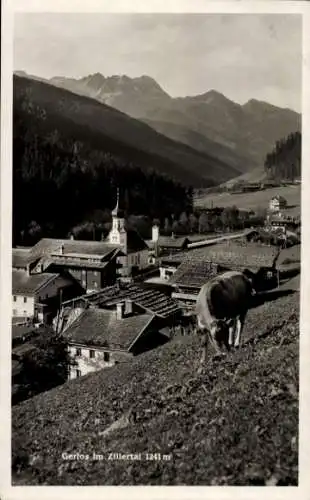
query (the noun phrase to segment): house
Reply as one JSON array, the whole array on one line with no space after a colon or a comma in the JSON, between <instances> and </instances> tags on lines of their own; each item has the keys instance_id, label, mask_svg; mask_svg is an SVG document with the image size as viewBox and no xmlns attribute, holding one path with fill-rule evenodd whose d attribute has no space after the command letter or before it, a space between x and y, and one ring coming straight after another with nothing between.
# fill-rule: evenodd
<instances>
[{"instance_id":1,"label":"house","mask_svg":"<svg viewBox=\"0 0 310 500\"><path fill-rule=\"evenodd\" d=\"M205 247L193 248L166 258L162 260L161 264L166 270L169 264L174 271L167 282L174 286L175 291L172 295L173 298L182 298L182 300L194 300L194 296L203 280L207 280L213 275L226 270L232 270L243 271L247 269L252 272L256 273L261 283L259 286L263 288L268 288L274 286L276 275L276 270L275 265L278 254L277 248L254 243L248 243L246 240L234 241L227 241ZM177 294L193 295L190 297L181 297ZM197 288L194 293L190 290Z\"/></svg>"},{"instance_id":2,"label":"house","mask_svg":"<svg viewBox=\"0 0 310 500\"><path fill-rule=\"evenodd\" d=\"M156 224L152 228L152 239L146 241L147 244L150 251L150 258L149 260L152 264L159 255L173 253L178 251L185 250L190 242L189 238L184 236L180 237L176 237L175 235L169 236L160 236L159 232L159 228ZM151 258L154 257L154 259Z\"/></svg>"},{"instance_id":3,"label":"house","mask_svg":"<svg viewBox=\"0 0 310 500\"><path fill-rule=\"evenodd\" d=\"M148 313L140 313L131 308L132 304L119 303L114 311L96 308L85 308L76 319L63 330L62 334L68 343L68 348L71 358L75 360L75 365L70 367L69 375L70 379L82 376L90 372L109 367L119 363L128 361L134 356L151 349L168 341L168 337L159 331L155 315Z\"/></svg>"},{"instance_id":4,"label":"house","mask_svg":"<svg viewBox=\"0 0 310 500\"><path fill-rule=\"evenodd\" d=\"M29 318L35 321L44 322L49 322L53 314L59 305L61 298L71 294L76 294L81 289L70 275L62 275L58 273L49 273L45 272L38 274L30 274L29 271L12 269L12 316L20 318ZM53 302L56 307L52 307Z\"/></svg>"},{"instance_id":5,"label":"house","mask_svg":"<svg viewBox=\"0 0 310 500\"><path fill-rule=\"evenodd\" d=\"M138 354L154 348L169 340L180 328L182 321L182 309L175 300L156 289L148 288L140 284L121 283L93 293L86 294L63 303L55 324L55 330L63 335L68 341L69 350L79 364L71 369L71 377L79 376L92 370L111 366L118 362L125 361Z\"/></svg>"},{"instance_id":6,"label":"house","mask_svg":"<svg viewBox=\"0 0 310 500\"><path fill-rule=\"evenodd\" d=\"M160 261L159 265L160 279L167 282L176 271L182 261L184 257L184 253L182 252L181 252L179 253L173 257L173 255L170 256L166 258L162 258Z\"/></svg>"},{"instance_id":7,"label":"house","mask_svg":"<svg viewBox=\"0 0 310 500\"><path fill-rule=\"evenodd\" d=\"M61 239L43 238L37 244L32 247L30 254L32 259L36 259L34 264L31 265L31 274L39 274L43 272L48 272L65 273L69 274L77 281L84 291L92 291L115 282L117 275L117 258L121 253L120 248L116 245L111 245L101 241L89 241L69 239Z\"/></svg>"},{"instance_id":8,"label":"house","mask_svg":"<svg viewBox=\"0 0 310 500\"><path fill-rule=\"evenodd\" d=\"M195 261L185 260L180 265L176 271L169 280L169 284L173 286L174 290L171 297L182 303L184 307L188 308L188 305L191 310L191 306L195 305L198 294L202 286L213 277L222 272L223 272L229 269L211 261L199 260Z\"/></svg>"},{"instance_id":9,"label":"house","mask_svg":"<svg viewBox=\"0 0 310 500\"><path fill-rule=\"evenodd\" d=\"M121 254L121 250L117 246L109 245L99 242L76 240L53 240L45 239L40 241L37 245L45 246L44 252L41 258L33 269L31 273L39 273L47 271L52 272L68 272L80 285L87 292L99 289L110 284L114 283L117 277L117 257ZM55 242L59 244L55 249Z\"/></svg>"},{"instance_id":10,"label":"house","mask_svg":"<svg viewBox=\"0 0 310 500\"><path fill-rule=\"evenodd\" d=\"M276 195L270 200L269 205L269 209L272 211L277 212L287 207L287 200L283 197L280 195Z\"/></svg>"},{"instance_id":11,"label":"house","mask_svg":"<svg viewBox=\"0 0 310 500\"><path fill-rule=\"evenodd\" d=\"M138 312L151 314L155 316L165 325L169 324L173 325L181 314L181 309L177 302L169 296L154 288L145 287L141 284L121 283L111 286L94 293L88 294L63 302L57 320L56 332L61 332L70 323L85 309L92 307L108 310L115 310L118 304L127 302L127 308L130 302L133 308Z\"/></svg>"}]
</instances>

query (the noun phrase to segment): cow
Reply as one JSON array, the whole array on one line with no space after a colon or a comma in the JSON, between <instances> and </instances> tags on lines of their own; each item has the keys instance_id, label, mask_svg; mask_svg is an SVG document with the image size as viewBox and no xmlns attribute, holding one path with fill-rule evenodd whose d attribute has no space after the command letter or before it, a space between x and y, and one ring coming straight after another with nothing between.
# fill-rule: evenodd
<instances>
[{"instance_id":1,"label":"cow","mask_svg":"<svg viewBox=\"0 0 310 500\"><path fill-rule=\"evenodd\" d=\"M206 360L208 346L210 345L214 348L216 357L224 352L221 348L223 343L227 350L233 346L239 347L243 328L247 312L250 305L251 298L255 292L251 278L240 271L229 271L217 276L216 276L202 286L198 295L196 303L196 311L198 332L201 334L201 338L203 350L200 365L201 367Z\"/></svg>"}]
</instances>

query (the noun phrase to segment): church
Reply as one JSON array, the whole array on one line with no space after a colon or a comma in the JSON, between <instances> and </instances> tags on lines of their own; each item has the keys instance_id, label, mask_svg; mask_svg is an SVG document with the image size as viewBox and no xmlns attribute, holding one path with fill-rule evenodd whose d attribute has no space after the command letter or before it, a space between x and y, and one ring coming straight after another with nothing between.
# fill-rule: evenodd
<instances>
[{"instance_id":1,"label":"church","mask_svg":"<svg viewBox=\"0 0 310 500\"><path fill-rule=\"evenodd\" d=\"M133 275L138 271L145 269L149 266L149 249L146 243L136 230L129 227L125 220L123 211L119 206L119 188L117 191L117 200L115 208L112 211L112 227L109 234L108 233L107 242L111 245L118 246L122 253L117 257L117 261L120 266L118 273L123 277L128 277Z\"/></svg>"}]
</instances>

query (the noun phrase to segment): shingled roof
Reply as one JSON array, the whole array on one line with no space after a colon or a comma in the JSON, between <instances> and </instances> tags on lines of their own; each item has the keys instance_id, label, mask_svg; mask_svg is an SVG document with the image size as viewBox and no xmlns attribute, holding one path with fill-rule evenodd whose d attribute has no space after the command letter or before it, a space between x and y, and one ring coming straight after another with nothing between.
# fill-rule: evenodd
<instances>
[{"instance_id":1,"label":"shingled roof","mask_svg":"<svg viewBox=\"0 0 310 500\"><path fill-rule=\"evenodd\" d=\"M199 261L195 262L185 261L180 265L175 273L171 277L168 284L179 285L183 285L187 287L199 288L205 284L208 280L215 276L219 273L224 271L226 268L212 262L204 261Z\"/></svg>"},{"instance_id":2,"label":"shingled roof","mask_svg":"<svg viewBox=\"0 0 310 500\"><path fill-rule=\"evenodd\" d=\"M134 315L118 319L116 315L115 311L110 311L94 308L88 308L63 332L63 336L71 343L75 343L92 346L98 346L113 349L128 350L137 337L140 335L151 322L155 316L147 313Z\"/></svg>"},{"instance_id":3,"label":"shingled roof","mask_svg":"<svg viewBox=\"0 0 310 500\"><path fill-rule=\"evenodd\" d=\"M242 270L246 268L255 271L262 267L272 267L274 260L278 253L277 247L271 247L260 244L227 241L222 243L217 244L206 247L192 249L185 252L180 252L164 259L165 262L196 262L211 261L233 270Z\"/></svg>"},{"instance_id":4,"label":"shingled roof","mask_svg":"<svg viewBox=\"0 0 310 500\"><path fill-rule=\"evenodd\" d=\"M160 317L166 318L180 311L180 308L177 302L163 293L152 288L144 288L138 285L124 284L120 288L116 285L104 288L98 292L85 295L82 298L88 302L98 307L107 308L115 306L118 303L129 299L131 300L145 311Z\"/></svg>"},{"instance_id":5,"label":"shingled roof","mask_svg":"<svg viewBox=\"0 0 310 500\"><path fill-rule=\"evenodd\" d=\"M28 265L36 260L36 259L31 253L31 248L13 248L12 251L12 267L18 269L26 269Z\"/></svg>"},{"instance_id":6,"label":"shingled roof","mask_svg":"<svg viewBox=\"0 0 310 500\"><path fill-rule=\"evenodd\" d=\"M37 257L49 256L58 252L63 245L63 254L73 253L77 254L100 255L104 257L110 254L114 250L119 249L118 245L110 244L104 241L90 241L82 240L60 239L44 238L31 248L31 256L39 256Z\"/></svg>"},{"instance_id":7,"label":"shingled roof","mask_svg":"<svg viewBox=\"0 0 310 500\"><path fill-rule=\"evenodd\" d=\"M13 295L34 295L39 289L45 285L50 281L57 278L60 275L57 273L43 273L30 275L25 271L12 269L12 291Z\"/></svg>"},{"instance_id":8,"label":"shingled roof","mask_svg":"<svg viewBox=\"0 0 310 500\"><path fill-rule=\"evenodd\" d=\"M172 237L160 236L158 240L158 245L163 248L174 249L182 249L186 247L186 245L191 241L186 237ZM147 243L150 248L152 248L155 246L155 242L152 240L148 240Z\"/></svg>"},{"instance_id":9,"label":"shingled roof","mask_svg":"<svg viewBox=\"0 0 310 500\"><path fill-rule=\"evenodd\" d=\"M127 237L127 252L130 253L148 249L148 245L146 243L137 231L128 226L126 229Z\"/></svg>"},{"instance_id":10,"label":"shingled roof","mask_svg":"<svg viewBox=\"0 0 310 500\"><path fill-rule=\"evenodd\" d=\"M52 255L50 258L45 258L40 261L42 265L43 269L47 269L51 265L73 268L79 268L86 269L84 268L93 269L98 269L102 270L110 263L106 261L98 261L92 262L85 259L82 260L78 258L69 257Z\"/></svg>"}]
</instances>

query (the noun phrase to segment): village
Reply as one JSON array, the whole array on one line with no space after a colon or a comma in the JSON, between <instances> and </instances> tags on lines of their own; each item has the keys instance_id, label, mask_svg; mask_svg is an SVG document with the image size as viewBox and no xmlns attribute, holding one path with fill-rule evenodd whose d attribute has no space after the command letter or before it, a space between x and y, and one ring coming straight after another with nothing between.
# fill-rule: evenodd
<instances>
[{"instance_id":1,"label":"village","mask_svg":"<svg viewBox=\"0 0 310 500\"><path fill-rule=\"evenodd\" d=\"M300 403L305 396L302 384L308 336L305 297L307 273L303 258L304 168L303 44L306 15L303 6L259 8L246 2L217 7L178 1L158 6L82 6L29 8L18 5L7 8L9 30L3 30L9 58L4 77L4 128L2 156L4 170L2 223L4 251L12 261L3 260L2 318L9 328L2 341L9 351L2 364L4 404L7 400L11 414L4 416L3 450L8 452L3 463L3 489L9 497L23 493L23 486L60 486L65 498L66 487L129 487L195 487L194 497L205 487L302 486L305 476L300 452L305 443ZM7 386L6 361L11 385ZM161 498L159 488L152 495Z\"/></svg>"},{"instance_id":2,"label":"village","mask_svg":"<svg viewBox=\"0 0 310 500\"><path fill-rule=\"evenodd\" d=\"M13 248L12 257L12 380L13 404L20 401L19 391L22 378L23 362L36 350L35 338L44 336L47 329L65 341L68 353L67 379L71 380L102 369L107 369L116 364L130 361L132 357L154 349L181 336L195 334L196 325L195 304L200 289L211 277L229 270L249 271L256 274L258 291L264 292L281 287L290 278L301 271L298 267L300 247L300 219L286 214L287 202L283 197L278 195L271 198L266 211L266 218L263 226L248 227L242 230L213 234L196 234L163 236L157 223L153 225L151 239L145 240L133 229L126 224L118 193L115 207L112 212L112 227L106 239L99 241L89 241L74 239L62 239L42 238L34 246ZM292 252L293 258L284 258Z\"/></svg>"}]
</instances>

